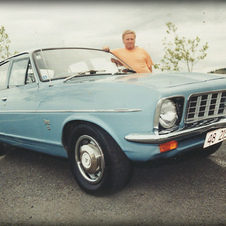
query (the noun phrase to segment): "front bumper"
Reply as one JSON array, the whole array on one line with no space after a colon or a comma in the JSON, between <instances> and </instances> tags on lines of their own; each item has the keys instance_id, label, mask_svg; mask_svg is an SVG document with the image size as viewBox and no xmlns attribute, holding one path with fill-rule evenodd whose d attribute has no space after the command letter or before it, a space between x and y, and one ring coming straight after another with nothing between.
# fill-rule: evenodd
<instances>
[{"instance_id":1,"label":"front bumper","mask_svg":"<svg viewBox=\"0 0 226 226\"><path fill-rule=\"evenodd\" d=\"M191 136L195 136L211 130L222 128L225 128L226 126L226 119L223 119L219 121L211 124L183 130L176 131L171 133L162 135L154 134L145 134L137 133L129 134L124 138L128 141L139 143L154 144L159 144L167 142L173 140L175 140Z\"/></svg>"}]
</instances>

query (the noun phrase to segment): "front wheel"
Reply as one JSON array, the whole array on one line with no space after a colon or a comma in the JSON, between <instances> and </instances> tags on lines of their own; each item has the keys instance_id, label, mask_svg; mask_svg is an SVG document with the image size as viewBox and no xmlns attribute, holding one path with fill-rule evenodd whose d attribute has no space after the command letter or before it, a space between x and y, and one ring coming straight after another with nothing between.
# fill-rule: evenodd
<instances>
[{"instance_id":1,"label":"front wheel","mask_svg":"<svg viewBox=\"0 0 226 226\"><path fill-rule=\"evenodd\" d=\"M207 148L202 148L199 153L200 157L207 157L214 153L221 147L222 143L223 142L216 144Z\"/></svg>"},{"instance_id":2,"label":"front wheel","mask_svg":"<svg viewBox=\"0 0 226 226\"><path fill-rule=\"evenodd\" d=\"M5 149L7 149L7 145L3 143L0 143L0 156L1 156L5 155L7 150Z\"/></svg>"},{"instance_id":3,"label":"front wheel","mask_svg":"<svg viewBox=\"0 0 226 226\"><path fill-rule=\"evenodd\" d=\"M75 127L70 137L69 142L69 159L71 166L73 174L78 183L82 189L91 194L100 194L117 191L124 187L127 182L129 178L130 170L130 161L118 145L111 136L99 127L83 124Z\"/></svg>"}]
</instances>

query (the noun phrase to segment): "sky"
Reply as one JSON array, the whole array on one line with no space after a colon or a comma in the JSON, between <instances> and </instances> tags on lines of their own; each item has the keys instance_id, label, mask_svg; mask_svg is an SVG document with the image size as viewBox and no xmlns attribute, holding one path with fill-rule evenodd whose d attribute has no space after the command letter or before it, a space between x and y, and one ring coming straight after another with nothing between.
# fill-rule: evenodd
<instances>
[{"instance_id":1,"label":"sky","mask_svg":"<svg viewBox=\"0 0 226 226\"><path fill-rule=\"evenodd\" d=\"M136 45L147 50L151 57L154 63L159 63L164 55L163 38L167 37L166 28L166 22L172 22L177 28L177 33L179 37L195 39L197 36L201 39L200 46L208 42L209 46L206 58L195 65L193 71L202 72L207 72L221 68L226 68L226 1L160 1L89 1L24 1L9 1L0 1L0 26L4 26L11 41L10 48L10 52L21 52L32 48L49 47L84 47L101 48L107 45L112 49L123 47L121 36L124 30L131 29L135 31L137 35L136 40ZM185 63L181 69L187 71Z\"/></svg>"}]
</instances>

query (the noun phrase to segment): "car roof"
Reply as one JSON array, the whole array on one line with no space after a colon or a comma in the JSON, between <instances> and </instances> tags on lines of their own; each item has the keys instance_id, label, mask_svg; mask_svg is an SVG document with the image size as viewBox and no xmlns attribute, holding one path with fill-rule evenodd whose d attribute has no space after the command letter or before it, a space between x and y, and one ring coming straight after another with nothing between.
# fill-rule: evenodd
<instances>
[{"instance_id":1,"label":"car roof","mask_svg":"<svg viewBox=\"0 0 226 226\"><path fill-rule=\"evenodd\" d=\"M0 64L1 64L6 61L11 59L12 58L22 55L26 53L30 54L30 56L33 52L38 51L44 50L59 49L86 49L93 50L104 51L104 50L96 48L84 47L44 47L40 48L34 48L26 50L27 51L20 52L7 58L2 60L1 62L0 60Z\"/></svg>"}]
</instances>

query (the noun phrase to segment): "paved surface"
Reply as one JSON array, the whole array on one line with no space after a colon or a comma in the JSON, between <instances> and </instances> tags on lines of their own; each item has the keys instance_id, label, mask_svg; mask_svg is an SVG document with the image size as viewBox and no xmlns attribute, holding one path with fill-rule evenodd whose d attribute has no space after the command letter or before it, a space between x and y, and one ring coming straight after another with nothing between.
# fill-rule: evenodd
<instances>
[{"instance_id":1,"label":"paved surface","mask_svg":"<svg viewBox=\"0 0 226 226\"><path fill-rule=\"evenodd\" d=\"M78 186L71 173L67 160L27 151L19 149L9 152L6 156L0 157L0 225L10 225L14 224L29 225L114 225L226 225L226 141L219 151L210 157L206 158L192 157L186 160L181 159L167 163L157 162L151 166L146 166L136 165L130 182L125 189L118 193L111 196L99 197L95 197L85 194Z\"/></svg>"}]
</instances>

